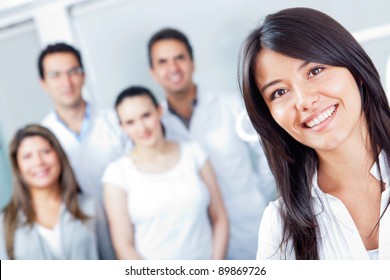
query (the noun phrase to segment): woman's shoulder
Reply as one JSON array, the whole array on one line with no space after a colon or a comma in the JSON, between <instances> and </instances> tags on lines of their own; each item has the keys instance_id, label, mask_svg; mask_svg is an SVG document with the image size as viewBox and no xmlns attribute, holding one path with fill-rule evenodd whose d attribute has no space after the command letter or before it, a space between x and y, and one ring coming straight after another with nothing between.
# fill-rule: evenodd
<instances>
[{"instance_id":1,"label":"woman's shoulder","mask_svg":"<svg viewBox=\"0 0 390 280\"><path fill-rule=\"evenodd\" d=\"M274 200L269 202L268 206L272 208L276 208L279 209L284 206L283 198L279 196L278 198Z\"/></svg>"},{"instance_id":2,"label":"woman's shoulder","mask_svg":"<svg viewBox=\"0 0 390 280\"><path fill-rule=\"evenodd\" d=\"M275 221L281 221L280 217L281 217L282 210L284 207L284 203L282 198L280 196L279 198L273 201L269 202L268 206L265 209L263 213L263 219L267 219Z\"/></svg>"},{"instance_id":3,"label":"woman's shoulder","mask_svg":"<svg viewBox=\"0 0 390 280\"><path fill-rule=\"evenodd\" d=\"M281 198L277 199L277 200L270 202L264 210L259 229L258 236L258 249L256 259L278 259L277 255L278 249L279 244L281 243L282 237L283 228L281 216L281 208L282 202Z\"/></svg>"},{"instance_id":4,"label":"woman's shoulder","mask_svg":"<svg viewBox=\"0 0 390 280\"><path fill-rule=\"evenodd\" d=\"M203 148L197 141L191 140L181 141L182 152L185 158L190 158L194 159L198 166L203 166L208 157L207 153L206 152Z\"/></svg>"},{"instance_id":5,"label":"woman's shoulder","mask_svg":"<svg viewBox=\"0 0 390 280\"><path fill-rule=\"evenodd\" d=\"M102 176L101 181L103 185L115 185L120 187L126 190L127 188L127 183L135 181L138 177L138 173L132 161L127 154L118 159L108 164L104 171Z\"/></svg>"},{"instance_id":6,"label":"woman's shoulder","mask_svg":"<svg viewBox=\"0 0 390 280\"><path fill-rule=\"evenodd\" d=\"M124 155L118 158L113 161L110 162L107 166L107 167L112 166L121 166L129 164L130 161L131 163L131 161L128 154Z\"/></svg>"},{"instance_id":7,"label":"woman's shoulder","mask_svg":"<svg viewBox=\"0 0 390 280\"><path fill-rule=\"evenodd\" d=\"M125 155L111 162L106 166L104 174L106 173L110 173L114 172L116 174L119 172L123 171L121 170L126 170L126 172L128 172L132 170L132 162L128 155Z\"/></svg>"}]
</instances>

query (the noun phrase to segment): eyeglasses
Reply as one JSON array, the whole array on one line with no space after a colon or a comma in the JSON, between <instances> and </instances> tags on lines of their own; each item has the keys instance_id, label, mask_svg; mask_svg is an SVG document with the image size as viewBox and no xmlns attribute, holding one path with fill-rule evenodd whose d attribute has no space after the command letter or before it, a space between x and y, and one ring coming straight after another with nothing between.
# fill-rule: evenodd
<instances>
[{"instance_id":1,"label":"eyeglasses","mask_svg":"<svg viewBox=\"0 0 390 280\"><path fill-rule=\"evenodd\" d=\"M74 67L68 70L63 72L57 71L49 71L46 73L46 77L52 79L56 79L60 78L63 74L69 77L72 77L80 75L84 73L83 69L80 67Z\"/></svg>"}]
</instances>

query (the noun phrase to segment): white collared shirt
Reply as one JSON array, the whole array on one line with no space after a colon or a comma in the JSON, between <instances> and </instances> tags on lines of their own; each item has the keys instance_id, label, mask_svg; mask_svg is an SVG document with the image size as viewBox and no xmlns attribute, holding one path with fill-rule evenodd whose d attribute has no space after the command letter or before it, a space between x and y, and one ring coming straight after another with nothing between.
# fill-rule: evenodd
<instances>
[{"instance_id":1,"label":"white collared shirt","mask_svg":"<svg viewBox=\"0 0 390 280\"><path fill-rule=\"evenodd\" d=\"M313 186L312 190L314 210L317 215L317 220L319 227L320 237L318 240L319 255L320 259L337 260L335 259L360 260L370 260L370 254L366 249L355 224L350 214L342 201L331 195L324 193L319 187L317 181L317 172L313 177ZM267 205L262 219L259 232L257 259L296 259L291 240L280 250L279 245L281 244L283 223L280 214L281 206L283 202L281 198ZM381 218L379 228L379 247L377 260L390 260L390 210L388 209ZM379 157L382 170L382 179L385 184L385 189L382 193L381 198L381 214L384 211L389 200L390 191L389 184L389 178L390 170L385 163L385 157L382 152ZM370 172L374 176L379 180L380 178L377 166L375 163Z\"/></svg>"},{"instance_id":2,"label":"white collared shirt","mask_svg":"<svg viewBox=\"0 0 390 280\"><path fill-rule=\"evenodd\" d=\"M80 142L87 136L91 121L91 105L88 103L86 103L86 106L84 116L82 121L82 125L79 133L77 133L68 127L67 125L61 118L57 113L58 112L53 111L54 114L58 122L63 124L62 125L67 129L68 129L69 133L73 134L76 139Z\"/></svg>"}]
</instances>

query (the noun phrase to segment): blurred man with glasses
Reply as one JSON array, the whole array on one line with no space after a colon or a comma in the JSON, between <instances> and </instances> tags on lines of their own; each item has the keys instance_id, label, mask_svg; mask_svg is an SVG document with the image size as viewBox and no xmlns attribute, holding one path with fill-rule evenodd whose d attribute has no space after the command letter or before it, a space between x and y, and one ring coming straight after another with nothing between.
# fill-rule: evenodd
<instances>
[{"instance_id":1,"label":"blurred man with glasses","mask_svg":"<svg viewBox=\"0 0 390 280\"><path fill-rule=\"evenodd\" d=\"M82 91L85 81L85 74L80 52L74 47L64 43L49 44L40 54L38 60L38 66L40 78L40 83L45 92L51 97L55 108L47 115L42 124L51 130L59 140L66 152L74 171L81 189L83 193L95 197L101 210L103 209L102 188L101 180L102 174L107 164L124 154L129 149L130 145L126 138L119 128L118 121L114 111L106 111L95 108L83 98ZM110 238L107 221L103 211L98 227L99 243L101 258L106 259L114 259L115 257Z\"/></svg>"}]
</instances>

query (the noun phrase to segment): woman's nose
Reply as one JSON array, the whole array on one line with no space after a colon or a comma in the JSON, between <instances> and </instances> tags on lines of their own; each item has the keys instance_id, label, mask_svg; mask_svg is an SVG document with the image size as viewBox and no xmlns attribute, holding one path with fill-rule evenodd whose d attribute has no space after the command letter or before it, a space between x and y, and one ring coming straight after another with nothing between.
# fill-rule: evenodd
<instances>
[{"instance_id":1,"label":"woman's nose","mask_svg":"<svg viewBox=\"0 0 390 280\"><path fill-rule=\"evenodd\" d=\"M293 90L295 91L296 101L296 107L298 110L303 112L312 109L318 102L320 97L319 93L312 89L305 87L297 87Z\"/></svg>"},{"instance_id":2,"label":"woman's nose","mask_svg":"<svg viewBox=\"0 0 390 280\"><path fill-rule=\"evenodd\" d=\"M41 165L43 163L43 159L42 155L38 153L39 154L35 154L34 157L34 164L39 165Z\"/></svg>"},{"instance_id":3,"label":"woman's nose","mask_svg":"<svg viewBox=\"0 0 390 280\"><path fill-rule=\"evenodd\" d=\"M143 121L139 121L137 128L137 129L139 133L143 133L146 129L146 126L144 122Z\"/></svg>"}]
</instances>

